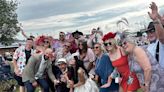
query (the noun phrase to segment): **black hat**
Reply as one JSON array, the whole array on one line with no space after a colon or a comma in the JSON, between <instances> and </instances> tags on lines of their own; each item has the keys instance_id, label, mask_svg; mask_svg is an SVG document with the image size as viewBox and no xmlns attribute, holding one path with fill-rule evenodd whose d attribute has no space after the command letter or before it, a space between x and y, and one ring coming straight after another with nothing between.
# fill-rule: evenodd
<instances>
[{"instance_id":1,"label":"black hat","mask_svg":"<svg viewBox=\"0 0 164 92\"><path fill-rule=\"evenodd\" d=\"M152 22L150 22L146 31L144 32L155 32L155 30L154 23Z\"/></svg>"},{"instance_id":2,"label":"black hat","mask_svg":"<svg viewBox=\"0 0 164 92\"><path fill-rule=\"evenodd\" d=\"M72 33L73 37L74 37L75 34L82 35L83 35L83 33L78 31L77 29L76 31Z\"/></svg>"},{"instance_id":3,"label":"black hat","mask_svg":"<svg viewBox=\"0 0 164 92\"><path fill-rule=\"evenodd\" d=\"M136 37L141 37L142 36L142 32L137 32Z\"/></svg>"}]
</instances>

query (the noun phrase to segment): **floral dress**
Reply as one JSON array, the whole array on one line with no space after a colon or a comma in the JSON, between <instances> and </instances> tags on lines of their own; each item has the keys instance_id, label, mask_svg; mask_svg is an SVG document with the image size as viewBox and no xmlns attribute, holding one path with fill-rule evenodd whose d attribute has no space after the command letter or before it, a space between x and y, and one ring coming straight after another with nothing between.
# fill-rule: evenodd
<instances>
[{"instance_id":1,"label":"floral dress","mask_svg":"<svg viewBox=\"0 0 164 92\"><path fill-rule=\"evenodd\" d=\"M150 85L150 92L164 92L163 89L164 91L164 69L161 68L159 64L151 54L145 49L144 49L149 59L152 66L152 75ZM139 80L140 84L144 84L144 74L143 70L137 62L136 59L134 55L129 55L129 64L131 71L137 72L136 73Z\"/></svg>"}]
</instances>

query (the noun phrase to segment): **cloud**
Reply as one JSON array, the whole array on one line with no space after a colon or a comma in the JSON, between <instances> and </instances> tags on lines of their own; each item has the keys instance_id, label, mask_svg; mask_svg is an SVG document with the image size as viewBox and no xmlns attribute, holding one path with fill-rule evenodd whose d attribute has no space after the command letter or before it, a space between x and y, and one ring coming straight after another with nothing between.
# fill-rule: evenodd
<instances>
[{"instance_id":1,"label":"cloud","mask_svg":"<svg viewBox=\"0 0 164 92\"><path fill-rule=\"evenodd\" d=\"M120 4L113 7L110 7L106 9L95 10L95 11L82 12L66 14L59 15L55 16L51 16L43 18L29 20L27 21L22 21L22 25L23 23L27 28L31 29L32 27L32 25L34 29L48 27L52 27L52 23L54 27L57 26L63 26L61 27L66 26L72 25L75 24L70 22L75 22L84 23L95 20L104 19L106 19L108 17L112 17L117 16L122 14L120 13L125 13L129 11L130 10L132 11L132 9L129 9L127 7L128 3L122 3L124 4ZM115 8L117 7L119 6L119 8ZM134 9L133 6L132 8ZM120 10L123 9L125 10ZM130 7L129 5L128 7ZM35 26L33 26L34 24ZM123 7L120 7L121 6Z\"/></svg>"},{"instance_id":2,"label":"cloud","mask_svg":"<svg viewBox=\"0 0 164 92\"><path fill-rule=\"evenodd\" d=\"M17 12L19 13L19 20L23 21L26 20L40 18L49 17L47 16L59 15L71 13L81 12L85 12L95 10L97 10L98 7L106 6L108 5L110 6L124 1L122 0L113 0L115 1L107 0L102 0L104 1L98 0L86 0L88 1L80 0L19 0L20 4Z\"/></svg>"},{"instance_id":3,"label":"cloud","mask_svg":"<svg viewBox=\"0 0 164 92\"><path fill-rule=\"evenodd\" d=\"M139 0L114 0L116 1L108 0L97 0L89 0L86 2L83 0L41 0L38 2L30 0L23 1L26 1L20 4L18 12L20 21L23 25L23 27L27 33L42 34L49 32L53 32L57 33L60 31L64 31L68 32L69 31L73 31L77 29L86 33L89 33L91 28L100 26L104 31L105 32L115 29L114 27L116 27L116 22L122 17L126 17L131 22L142 20L144 20L140 18L144 17L147 21L148 17L147 15L148 7L151 1L145 0L147 1ZM164 5L164 4L161 0L155 2L160 6Z\"/></svg>"}]
</instances>

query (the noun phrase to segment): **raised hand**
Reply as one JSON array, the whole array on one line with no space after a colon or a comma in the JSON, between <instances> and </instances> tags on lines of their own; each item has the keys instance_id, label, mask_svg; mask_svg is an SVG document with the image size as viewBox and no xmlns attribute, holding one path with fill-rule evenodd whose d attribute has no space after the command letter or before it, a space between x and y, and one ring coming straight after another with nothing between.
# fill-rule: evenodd
<instances>
[{"instance_id":1,"label":"raised hand","mask_svg":"<svg viewBox=\"0 0 164 92\"><path fill-rule=\"evenodd\" d=\"M151 9L151 12L148 12L149 15L152 20L156 20L159 16L157 4L156 6L155 2L153 2L151 3L149 8Z\"/></svg>"}]
</instances>

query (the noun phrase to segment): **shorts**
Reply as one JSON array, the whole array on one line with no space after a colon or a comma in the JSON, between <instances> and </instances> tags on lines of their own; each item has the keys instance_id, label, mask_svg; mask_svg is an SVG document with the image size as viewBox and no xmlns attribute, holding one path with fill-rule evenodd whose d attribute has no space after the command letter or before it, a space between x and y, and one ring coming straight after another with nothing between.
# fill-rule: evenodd
<instances>
[{"instance_id":1,"label":"shorts","mask_svg":"<svg viewBox=\"0 0 164 92\"><path fill-rule=\"evenodd\" d=\"M18 84L18 85L23 86L24 86L24 83L22 81L22 77L18 76L14 73L14 77Z\"/></svg>"}]
</instances>

